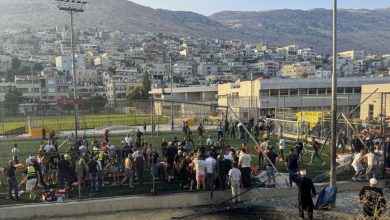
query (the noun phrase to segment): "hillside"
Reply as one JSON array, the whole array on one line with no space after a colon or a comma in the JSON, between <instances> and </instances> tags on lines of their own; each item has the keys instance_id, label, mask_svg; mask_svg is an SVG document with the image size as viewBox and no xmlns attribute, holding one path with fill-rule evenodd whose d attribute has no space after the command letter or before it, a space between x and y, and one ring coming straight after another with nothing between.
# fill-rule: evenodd
<instances>
[{"instance_id":1,"label":"hillside","mask_svg":"<svg viewBox=\"0 0 390 220\"><path fill-rule=\"evenodd\" d=\"M80 27L98 27L129 32L161 32L180 35L186 35L212 37L218 36L235 37L235 32L217 22L212 20L207 17L191 12L177 12L165 10L157 10L139 5L126 0L89 0L86 8L86 12L76 15L75 20L75 25ZM0 0L0 29L11 27L33 27L63 25L69 22L69 18L64 11L59 11L56 7L58 3L54 0Z\"/></svg>"},{"instance_id":2,"label":"hillside","mask_svg":"<svg viewBox=\"0 0 390 220\"><path fill-rule=\"evenodd\" d=\"M332 11L323 9L303 10L280 10L253 12L241 12L227 11L218 13L208 17L191 12L173 11L149 8L124 0L89 0L85 13L76 15L75 22L76 27L97 27L128 32L159 32L183 36L187 36L230 39L234 38L254 42L263 42L278 45L297 44L301 46L312 47L324 53L330 53L331 49ZM390 8L378 10L340 10L339 17L339 44L340 50L363 49L368 52L390 53ZM55 0L0 0L0 30L12 27L21 28L62 25L69 23L69 16L64 12L57 9Z\"/></svg>"},{"instance_id":3,"label":"hillside","mask_svg":"<svg viewBox=\"0 0 390 220\"><path fill-rule=\"evenodd\" d=\"M227 26L232 30L245 34L255 35L260 40L273 43L278 45L293 44L304 46L312 47L330 52L331 48L332 34L332 10L318 9L304 11L302 10L279 10L259 12L237 12L231 11L221 12L210 16L210 18ZM340 10L338 20L338 39L340 50L358 49L359 48L370 52L390 53L390 47L389 41L390 31L390 8L378 10Z\"/></svg>"}]
</instances>

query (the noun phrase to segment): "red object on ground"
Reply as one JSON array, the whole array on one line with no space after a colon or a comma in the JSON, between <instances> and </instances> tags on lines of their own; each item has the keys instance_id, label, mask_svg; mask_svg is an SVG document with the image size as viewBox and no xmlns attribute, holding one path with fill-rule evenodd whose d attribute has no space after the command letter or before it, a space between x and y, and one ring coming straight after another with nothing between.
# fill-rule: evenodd
<instances>
[{"instance_id":1,"label":"red object on ground","mask_svg":"<svg viewBox=\"0 0 390 220\"><path fill-rule=\"evenodd\" d=\"M58 99L57 101L57 105L61 107L67 105L75 105L75 104L79 105L83 105L85 104L85 100L83 99Z\"/></svg>"}]
</instances>

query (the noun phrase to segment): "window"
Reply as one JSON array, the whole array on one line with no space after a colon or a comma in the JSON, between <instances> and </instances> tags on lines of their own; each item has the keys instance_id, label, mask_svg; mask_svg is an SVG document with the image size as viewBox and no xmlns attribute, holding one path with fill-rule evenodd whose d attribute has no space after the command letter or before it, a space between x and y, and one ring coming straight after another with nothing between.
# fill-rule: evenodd
<instances>
[{"instance_id":1,"label":"window","mask_svg":"<svg viewBox=\"0 0 390 220\"><path fill-rule=\"evenodd\" d=\"M318 94L317 93L317 89L315 88L310 88L309 90L309 94L312 95Z\"/></svg>"},{"instance_id":2,"label":"window","mask_svg":"<svg viewBox=\"0 0 390 220\"><path fill-rule=\"evenodd\" d=\"M318 88L318 92L319 96L321 94L326 94L326 88Z\"/></svg>"},{"instance_id":3,"label":"window","mask_svg":"<svg viewBox=\"0 0 390 220\"><path fill-rule=\"evenodd\" d=\"M279 94L279 90L275 89L271 89L270 92L270 96L278 96Z\"/></svg>"},{"instance_id":4,"label":"window","mask_svg":"<svg viewBox=\"0 0 390 220\"><path fill-rule=\"evenodd\" d=\"M291 95L289 96L294 96L298 95L298 89L290 89L289 93Z\"/></svg>"},{"instance_id":5,"label":"window","mask_svg":"<svg viewBox=\"0 0 390 220\"><path fill-rule=\"evenodd\" d=\"M361 93L361 88L360 87L356 87L355 89L354 87L354 93L359 93L357 94Z\"/></svg>"},{"instance_id":6,"label":"window","mask_svg":"<svg viewBox=\"0 0 390 220\"><path fill-rule=\"evenodd\" d=\"M374 111L374 105L373 104L369 104L368 109L368 117L369 119L373 119Z\"/></svg>"},{"instance_id":7,"label":"window","mask_svg":"<svg viewBox=\"0 0 390 220\"><path fill-rule=\"evenodd\" d=\"M354 93L353 92L353 88L351 87L346 87L345 89L345 93L350 94Z\"/></svg>"},{"instance_id":8,"label":"window","mask_svg":"<svg viewBox=\"0 0 390 220\"><path fill-rule=\"evenodd\" d=\"M344 88L342 86L341 88L337 88L337 93L344 93Z\"/></svg>"},{"instance_id":9,"label":"window","mask_svg":"<svg viewBox=\"0 0 390 220\"><path fill-rule=\"evenodd\" d=\"M260 97L268 97L269 95L269 90L260 90Z\"/></svg>"},{"instance_id":10,"label":"window","mask_svg":"<svg viewBox=\"0 0 390 220\"><path fill-rule=\"evenodd\" d=\"M280 96L288 96L289 92L288 89L281 89L280 92Z\"/></svg>"},{"instance_id":11,"label":"window","mask_svg":"<svg viewBox=\"0 0 390 220\"><path fill-rule=\"evenodd\" d=\"M307 93L307 89L299 89L299 95L306 95Z\"/></svg>"}]
</instances>

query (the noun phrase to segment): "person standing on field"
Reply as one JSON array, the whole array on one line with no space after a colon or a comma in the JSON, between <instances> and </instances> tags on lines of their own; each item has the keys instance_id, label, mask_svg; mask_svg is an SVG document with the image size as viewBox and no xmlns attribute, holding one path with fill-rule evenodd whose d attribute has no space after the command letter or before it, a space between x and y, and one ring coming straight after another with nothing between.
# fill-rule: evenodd
<instances>
[{"instance_id":1,"label":"person standing on field","mask_svg":"<svg viewBox=\"0 0 390 220\"><path fill-rule=\"evenodd\" d=\"M8 187L9 197L11 200L18 200L18 186L17 182L16 175L15 176L16 169L14 165L14 161L12 159L10 162L9 160L9 165L6 169L5 172L7 179L8 183ZM12 196L12 193L13 189L15 193L15 197Z\"/></svg>"},{"instance_id":2,"label":"person standing on field","mask_svg":"<svg viewBox=\"0 0 390 220\"><path fill-rule=\"evenodd\" d=\"M16 165L17 164L20 162L18 162L18 158L20 154L20 151L18 147L18 143L17 145L15 142L14 147L12 150L12 157Z\"/></svg>"},{"instance_id":3,"label":"person standing on field","mask_svg":"<svg viewBox=\"0 0 390 220\"><path fill-rule=\"evenodd\" d=\"M231 187L232 193L232 198L233 196L232 202L237 203L235 202L240 202L240 198L239 193L240 195L241 177L241 172L238 168L238 164L234 162L233 167L233 168L229 170L228 177L229 175L229 183Z\"/></svg>"},{"instance_id":4,"label":"person standing on field","mask_svg":"<svg viewBox=\"0 0 390 220\"><path fill-rule=\"evenodd\" d=\"M321 158L319 150L320 150L320 143L315 140L315 137L312 137L312 142L313 152L311 156L311 162L310 160L309 165L313 165L313 161L316 156L321 162L323 167L326 163L326 162L321 159L323 158Z\"/></svg>"},{"instance_id":5,"label":"person standing on field","mask_svg":"<svg viewBox=\"0 0 390 220\"><path fill-rule=\"evenodd\" d=\"M283 136L281 135L280 134L279 141L279 151L281 155L281 158L284 160L285 159L284 154L285 144L285 140Z\"/></svg>"}]
</instances>

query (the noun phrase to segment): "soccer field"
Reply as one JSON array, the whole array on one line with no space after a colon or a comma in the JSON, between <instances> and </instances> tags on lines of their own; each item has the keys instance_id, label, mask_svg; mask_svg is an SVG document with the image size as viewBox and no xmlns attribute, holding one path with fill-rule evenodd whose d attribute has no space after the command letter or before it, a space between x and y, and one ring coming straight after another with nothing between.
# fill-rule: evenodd
<instances>
[{"instance_id":1,"label":"soccer field","mask_svg":"<svg viewBox=\"0 0 390 220\"><path fill-rule=\"evenodd\" d=\"M151 176L149 170L145 170L145 185L136 185L136 188L129 190L128 187L112 187L99 191L101 192L92 193L88 191L82 193L84 198L93 198L128 195L150 194L153 186ZM11 158L11 150L13 146L13 143L18 143L22 155L19 160L24 163L26 157L30 154L35 154L38 152L40 141L39 139L27 139L29 140L9 141L4 141L0 142L0 166L5 166ZM183 137L183 133L161 133L152 135L149 133L145 135L145 139L150 143L152 143L161 156L160 145L164 137L167 141L171 141L176 136L180 141ZM315 161L314 165L310 166L306 165L310 159L310 154L303 154L304 166L308 171L308 175L313 178L322 172L329 169L328 165L322 167L319 161ZM157 194L165 193L178 192L181 190L177 183L165 183L160 181L156 183L155 189ZM7 192L5 175L0 175L0 181L4 183L0 188L0 205L5 204L14 204L14 202L4 198ZM254 148L255 144L250 140L248 144L250 152L253 155L252 160L252 166L256 166L258 162L257 153ZM231 147L235 149L240 149L243 142L247 140L229 139L228 141ZM118 136L111 136L110 140L116 147L120 147L125 135ZM284 173L287 172L285 165L283 161L278 161L276 165L279 171ZM275 147L278 139L275 135L270 135L270 143ZM293 145L293 140L287 140L287 149ZM65 144L60 148L60 152L65 152L67 148L67 144ZM17 203L30 202L26 197L22 200ZM103 138L102 134L95 137L101 142ZM217 132L212 131L207 132L215 137ZM198 135L194 133L194 140L198 140ZM327 153L328 149L326 146L323 153ZM61 138L60 143L64 142L65 140ZM323 157L324 160L328 160L328 157Z\"/></svg>"},{"instance_id":2,"label":"soccer field","mask_svg":"<svg viewBox=\"0 0 390 220\"><path fill-rule=\"evenodd\" d=\"M120 114L98 114L92 115L83 115L79 116L79 129L92 129L98 127L115 125L116 126L130 126L147 124L151 124L151 120L149 115ZM31 124L38 127L43 126L50 130L63 131L70 130L74 129L74 115L61 115L59 116L44 116L31 119ZM6 118L0 122L0 135L19 135L28 132L28 126L29 122L27 117L12 117L10 118ZM154 124L164 124L168 123L168 117L160 116L154 116Z\"/></svg>"}]
</instances>

